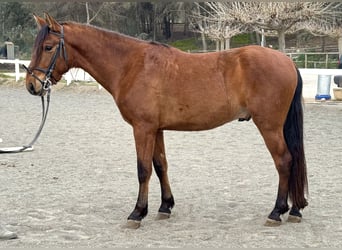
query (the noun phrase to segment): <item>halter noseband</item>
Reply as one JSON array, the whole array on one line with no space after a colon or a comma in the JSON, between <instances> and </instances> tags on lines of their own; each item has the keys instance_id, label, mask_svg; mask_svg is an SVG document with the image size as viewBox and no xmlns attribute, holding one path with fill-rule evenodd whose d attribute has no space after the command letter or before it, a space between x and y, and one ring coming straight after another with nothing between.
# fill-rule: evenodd
<instances>
[{"instance_id":1,"label":"halter noseband","mask_svg":"<svg viewBox=\"0 0 342 250\"><path fill-rule=\"evenodd\" d=\"M66 65L68 60L64 41L64 32L63 25L61 25L61 33L58 33L50 30L49 33L57 36L60 38L59 43L51 60L48 68L46 69L41 68L37 67L32 69L29 68L24 65L22 65L23 67L27 72L41 83L42 87L40 92L39 95L42 95L44 90L45 91L49 90L52 84L51 79L51 78L56 82L57 82L52 75L53 72L55 68L58 55L63 53L63 55ZM41 80L39 77L34 74L33 70L36 70L45 73L45 79Z\"/></svg>"}]
</instances>

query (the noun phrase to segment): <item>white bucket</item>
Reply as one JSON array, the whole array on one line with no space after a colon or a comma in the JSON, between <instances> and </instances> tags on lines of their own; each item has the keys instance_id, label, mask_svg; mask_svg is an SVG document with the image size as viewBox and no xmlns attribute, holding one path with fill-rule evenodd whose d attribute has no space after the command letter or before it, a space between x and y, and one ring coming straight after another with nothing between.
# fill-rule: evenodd
<instances>
[{"instance_id":1,"label":"white bucket","mask_svg":"<svg viewBox=\"0 0 342 250\"><path fill-rule=\"evenodd\" d=\"M317 95L316 93L315 99L319 99L319 100L323 99L327 100L331 99L330 90L331 79L331 75L318 75L317 90Z\"/></svg>"}]
</instances>

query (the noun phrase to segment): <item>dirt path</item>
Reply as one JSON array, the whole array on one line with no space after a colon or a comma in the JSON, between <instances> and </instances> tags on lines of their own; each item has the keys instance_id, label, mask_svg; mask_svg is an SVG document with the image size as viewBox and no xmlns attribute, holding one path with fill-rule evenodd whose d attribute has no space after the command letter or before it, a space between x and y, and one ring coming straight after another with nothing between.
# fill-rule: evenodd
<instances>
[{"instance_id":1,"label":"dirt path","mask_svg":"<svg viewBox=\"0 0 342 250\"><path fill-rule=\"evenodd\" d=\"M131 230L122 228L135 204L138 188L134 142L131 127L123 121L110 95L103 91L68 88L52 92L51 107L46 126L33 151L28 153L0 155L0 220L20 237L16 240L0 241L0 247L185 247L189 246L208 247L340 247L342 243L342 103L307 103L305 109L305 141L309 178L309 205L304 211L302 224L285 223L277 228L264 227L263 223L274 205L278 178L270 156L259 133L252 122L233 122L214 130L203 132L166 132L165 136L171 185L176 202L171 219L163 221L155 221L160 198L159 184L154 173L150 184L149 213L138 230ZM30 141L36 132L40 119L40 99L29 95L24 88L0 86L0 137L3 141L0 146L19 146Z\"/></svg>"}]
</instances>

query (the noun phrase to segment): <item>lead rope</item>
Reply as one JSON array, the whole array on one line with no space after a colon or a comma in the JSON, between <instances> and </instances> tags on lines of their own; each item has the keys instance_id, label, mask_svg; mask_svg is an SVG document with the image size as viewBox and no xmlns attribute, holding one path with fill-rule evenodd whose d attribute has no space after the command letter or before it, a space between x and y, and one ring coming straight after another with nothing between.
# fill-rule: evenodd
<instances>
[{"instance_id":1,"label":"lead rope","mask_svg":"<svg viewBox=\"0 0 342 250\"><path fill-rule=\"evenodd\" d=\"M46 110L45 107L45 103L44 96L41 96L42 106L42 117L40 125L38 130L35 136L31 142L27 145L19 147L14 147L0 148L0 154L9 153L18 153L28 151L32 151L33 149L33 145L37 140L41 133L45 123L49 108L50 100L50 96L51 88L49 88L47 89L47 93Z\"/></svg>"},{"instance_id":2,"label":"lead rope","mask_svg":"<svg viewBox=\"0 0 342 250\"><path fill-rule=\"evenodd\" d=\"M42 103L42 118L41 123L37 132L33 140L26 146L16 147L0 148L0 154L5 153L18 153L26 151L33 151L33 145L36 141L41 133L44 126L49 108L50 99L51 85L52 84L50 78L53 78L52 73L55 68L58 55L58 53L63 54L65 62L67 66L67 55L65 46L64 41L64 32L63 25L61 25L61 34L51 31L49 33L59 36L60 40L56 51L52 58L49 66L47 70L38 68L32 70L27 67L23 64L24 69L37 80L41 83L41 92L40 92ZM33 73L34 70L37 70L45 73L45 80L42 80ZM47 93L47 106L45 110L45 102L43 94L45 90Z\"/></svg>"}]
</instances>

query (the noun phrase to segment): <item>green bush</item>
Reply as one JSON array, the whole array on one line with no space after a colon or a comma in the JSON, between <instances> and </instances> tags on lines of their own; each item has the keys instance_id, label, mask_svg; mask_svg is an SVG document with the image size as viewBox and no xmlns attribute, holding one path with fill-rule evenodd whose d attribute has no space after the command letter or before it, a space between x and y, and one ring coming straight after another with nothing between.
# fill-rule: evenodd
<instances>
[{"instance_id":1,"label":"green bush","mask_svg":"<svg viewBox=\"0 0 342 250\"><path fill-rule=\"evenodd\" d=\"M251 38L250 34L246 34L248 33L244 34L240 34L233 37L232 36L231 43L231 47L240 47L244 45L252 44Z\"/></svg>"},{"instance_id":2,"label":"green bush","mask_svg":"<svg viewBox=\"0 0 342 250\"><path fill-rule=\"evenodd\" d=\"M178 40L170 43L170 45L184 51L189 51L202 49L197 45L197 41L196 38L190 38L188 39Z\"/></svg>"}]
</instances>

